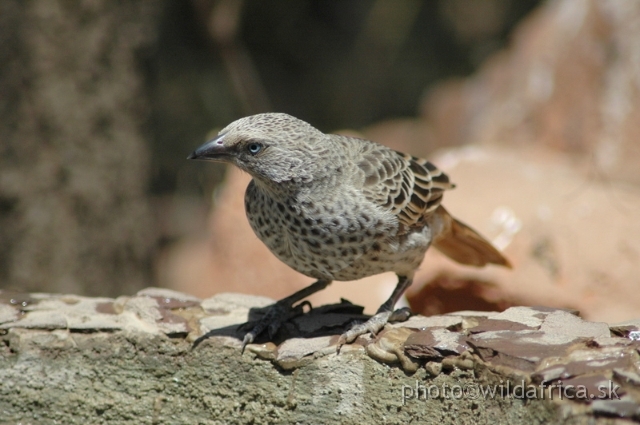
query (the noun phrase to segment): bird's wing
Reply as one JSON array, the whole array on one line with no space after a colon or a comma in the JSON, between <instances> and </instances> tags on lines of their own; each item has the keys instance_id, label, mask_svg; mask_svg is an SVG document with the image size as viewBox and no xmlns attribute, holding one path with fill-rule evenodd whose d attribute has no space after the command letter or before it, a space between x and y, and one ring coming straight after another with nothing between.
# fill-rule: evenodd
<instances>
[{"instance_id":1,"label":"bird's wing","mask_svg":"<svg viewBox=\"0 0 640 425\"><path fill-rule=\"evenodd\" d=\"M436 210L441 201L444 190L451 189L455 186L449 181L449 177L428 161L395 151L381 145L371 143L364 145L361 160L357 163L358 167L364 174L364 180L362 191L367 199L394 213L402 226L406 229L424 224L427 217Z\"/></svg>"}]
</instances>

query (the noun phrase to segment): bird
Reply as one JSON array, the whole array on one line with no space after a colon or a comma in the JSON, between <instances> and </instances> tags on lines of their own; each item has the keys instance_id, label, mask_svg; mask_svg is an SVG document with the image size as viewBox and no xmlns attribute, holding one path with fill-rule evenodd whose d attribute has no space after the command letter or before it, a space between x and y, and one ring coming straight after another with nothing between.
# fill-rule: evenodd
<instances>
[{"instance_id":1,"label":"bird","mask_svg":"<svg viewBox=\"0 0 640 425\"><path fill-rule=\"evenodd\" d=\"M244 201L247 218L256 235L278 259L296 271L317 281L268 307L264 315L243 338L242 350L266 330L271 339L287 319L296 304L335 281L349 281L391 271L398 275L398 283L388 299L367 322L355 324L339 337L338 348L364 334L377 334L393 316L396 303L411 284L427 250L431 245L458 263L479 267L492 264L511 268L511 264L491 243L470 227L453 217L441 204L444 192L455 187L447 175L430 162L365 139L343 135L325 134L308 123L285 113L263 113L238 119L221 130L218 135L193 151L187 158L233 164L253 177L246 189Z\"/></svg>"}]
</instances>

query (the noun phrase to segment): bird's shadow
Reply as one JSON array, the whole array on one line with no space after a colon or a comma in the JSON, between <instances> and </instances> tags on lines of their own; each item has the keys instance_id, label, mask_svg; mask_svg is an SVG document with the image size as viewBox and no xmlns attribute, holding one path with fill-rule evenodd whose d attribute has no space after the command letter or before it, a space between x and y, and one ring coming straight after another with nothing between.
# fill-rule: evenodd
<instances>
[{"instance_id":1,"label":"bird's shadow","mask_svg":"<svg viewBox=\"0 0 640 425\"><path fill-rule=\"evenodd\" d=\"M254 343L264 343L270 341L277 345L291 338L310 338L323 336L340 335L346 331L355 322L364 322L372 316L363 314L364 307L353 304L342 298L340 303L323 305L312 309L308 302L304 302L295 307L291 314L274 335L270 335L266 331L257 336ZM213 329L195 340L192 347L194 349L208 338L216 336L225 336L235 338L242 341L246 333L250 331L265 313L268 307L250 309L247 322L239 324ZM308 311L302 311L306 306L310 307Z\"/></svg>"}]
</instances>

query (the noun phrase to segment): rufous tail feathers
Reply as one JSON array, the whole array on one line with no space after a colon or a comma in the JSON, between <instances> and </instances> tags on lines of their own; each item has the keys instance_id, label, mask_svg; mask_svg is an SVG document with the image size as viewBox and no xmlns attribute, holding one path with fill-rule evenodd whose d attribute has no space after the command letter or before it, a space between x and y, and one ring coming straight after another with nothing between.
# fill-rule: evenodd
<instances>
[{"instance_id":1,"label":"rufous tail feathers","mask_svg":"<svg viewBox=\"0 0 640 425\"><path fill-rule=\"evenodd\" d=\"M434 236L433 245L441 252L455 261L462 264L480 267L484 266L490 263L503 266L510 268L512 267L509 261L488 241L471 228L453 217L440 205L434 213L436 226L440 231Z\"/></svg>"}]
</instances>

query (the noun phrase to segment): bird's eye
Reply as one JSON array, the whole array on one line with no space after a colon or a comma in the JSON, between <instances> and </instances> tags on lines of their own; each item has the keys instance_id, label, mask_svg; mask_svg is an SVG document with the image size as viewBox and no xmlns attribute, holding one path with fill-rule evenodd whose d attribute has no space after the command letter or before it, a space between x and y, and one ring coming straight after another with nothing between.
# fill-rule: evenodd
<instances>
[{"instance_id":1,"label":"bird's eye","mask_svg":"<svg viewBox=\"0 0 640 425\"><path fill-rule=\"evenodd\" d=\"M251 143L247 145L247 150L248 150L250 154L255 155L261 151L263 147L261 144L257 143Z\"/></svg>"}]
</instances>

